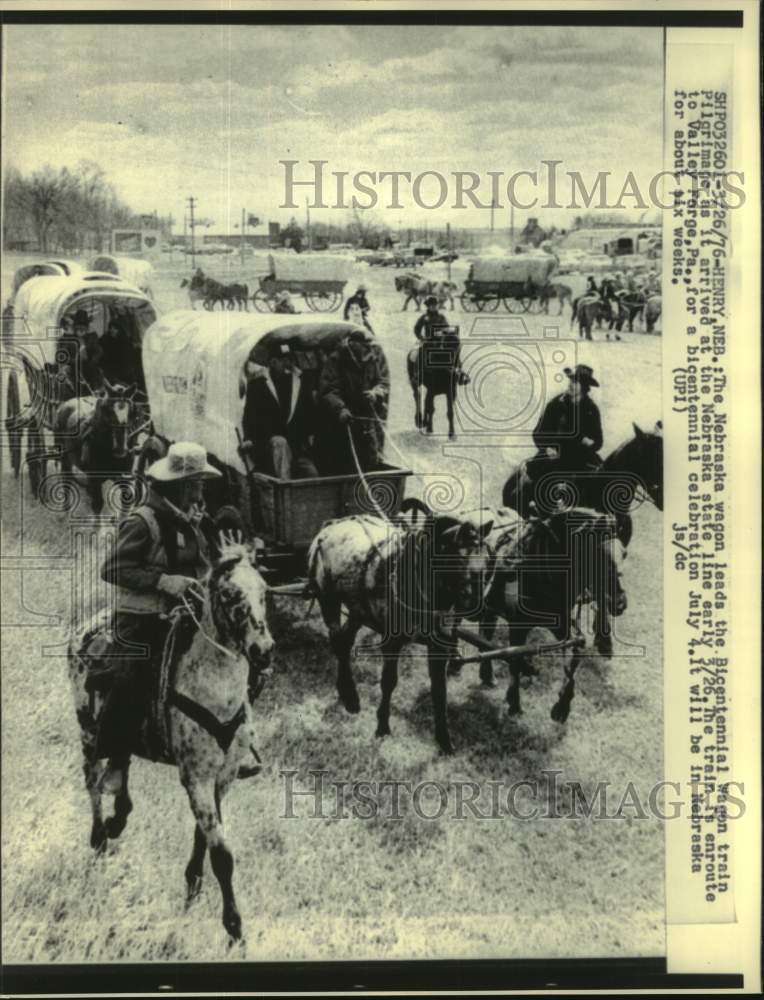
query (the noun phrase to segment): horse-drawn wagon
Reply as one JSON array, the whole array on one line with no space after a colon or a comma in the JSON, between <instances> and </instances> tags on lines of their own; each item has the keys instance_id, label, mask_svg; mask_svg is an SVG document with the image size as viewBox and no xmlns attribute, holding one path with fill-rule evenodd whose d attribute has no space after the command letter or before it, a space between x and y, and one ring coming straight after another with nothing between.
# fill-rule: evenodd
<instances>
[{"instance_id":1,"label":"horse-drawn wagon","mask_svg":"<svg viewBox=\"0 0 764 1000\"><path fill-rule=\"evenodd\" d=\"M148 331L143 344L143 361L156 444L162 449L175 440L194 440L205 447L213 464L223 473L221 479L209 484L208 507L217 516L225 507L241 519L247 533L262 539L265 545L263 560L273 580L292 580L304 576L305 553L324 521L358 512L394 514L399 508L409 470L386 464L369 472L284 480L254 470L242 445L242 425L247 385L247 362L264 367L275 344L289 342L303 378L316 390L323 361L356 327L350 323L327 321L298 322L290 315L259 316L234 313L205 313L177 310L165 315Z\"/></svg>"},{"instance_id":2,"label":"horse-drawn wagon","mask_svg":"<svg viewBox=\"0 0 764 1000\"><path fill-rule=\"evenodd\" d=\"M278 256L272 254L268 256L269 272L259 278L259 288L253 296L253 303L261 313L275 310L278 295L284 292L303 297L309 309L318 312L331 312L337 310L342 302L344 289L349 277L349 264L347 258L322 254L308 255L287 254Z\"/></svg>"},{"instance_id":3,"label":"horse-drawn wagon","mask_svg":"<svg viewBox=\"0 0 764 1000\"><path fill-rule=\"evenodd\" d=\"M126 361L133 360L132 375L137 389L144 389L139 346L144 332L156 319L156 309L145 294L117 277L82 272L64 276L35 276L21 284L14 302L13 329L8 347L9 367L6 388L5 422L12 468L17 478L20 472L23 446L26 437L26 461L33 495L37 497L40 484L46 473L47 461L57 455L45 433L54 431L54 422L59 405L82 388L79 373L79 354L81 343L73 328L87 316L87 328L97 334L101 343L107 331L111 342L120 347L120 371L128 374Z\"/></svg>"},{"instance_id":4,"label":"horse-drawn wagon","mask_svg":"<svg viewBox=\"0 0 764 1000\"><path fill-rule=\"evenodd\" d=\"M523 254L510 257L489 257L476 259L471 266L461 298L463 310L471 312L479 311L494 312L501 301L508 311L513 313L539 311L542 304L542 293L557 265L556 258L550 255L534 254Z\"/></svg>"}]
</instances>

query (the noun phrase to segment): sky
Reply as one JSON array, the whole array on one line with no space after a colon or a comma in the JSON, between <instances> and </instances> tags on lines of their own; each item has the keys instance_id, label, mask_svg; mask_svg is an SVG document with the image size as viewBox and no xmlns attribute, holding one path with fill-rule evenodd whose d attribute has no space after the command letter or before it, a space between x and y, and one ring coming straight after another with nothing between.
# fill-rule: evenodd
<instances>
[{"instance_id":1,"label":"sky","mask_svg":"<svg viewBox=\"0 0 764 1000\"><path fill-rule=\"evenodd\" d=\"M400 209L384 207L391 201L390 182L372 184L380 201L366 216L389 225L488 226L490 208L452 208L457 194L453 171L472 171L480 175L479 201L490 206L490 171L540 170L538 194L545 195L543 160L562 160L558 171L579 171L590 188L599 170L611 171L609 199L616 200L629 170L646 193L648 179L662 169L663 38L660 29L454 26L281 26L182 25L12 26L4 28L3 158L26 172L48 163L58 167L86 158L99 162L123 198L138 212L172 213L181 232L187 195L198 199L197 213L214 221L213 231L232 232L244 209L264 220L287 222L292 214L304 221L306 188L298 189L299 212L285 208L285 160L296 160L295 178L313 178L312 159L325 160L325 202L337 202L333 171L348 171L347 196L357 171L437 171L447 178L446 206L429 212L417 206L405 181L401 181ZM517 225L533 214L544 224L565 224L568 213L539 209L515 212ZM310 213L315 221L347 221L347 211L332 207ZM420 190L421 199L433 205L441 189L432 178ZM515 189L524 202L533 196L526 179ZM504 193L495 224L509 223Z\"/></svg>"}]
</instances>

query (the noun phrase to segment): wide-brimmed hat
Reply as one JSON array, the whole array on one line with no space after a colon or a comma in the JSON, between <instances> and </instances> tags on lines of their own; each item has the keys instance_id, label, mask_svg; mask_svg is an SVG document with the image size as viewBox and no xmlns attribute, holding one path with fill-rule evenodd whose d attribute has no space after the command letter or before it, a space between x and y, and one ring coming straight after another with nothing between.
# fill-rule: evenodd
<instances>
[{"instance_id":1,"label":"wide-brimmed hat","mask_svg":"<svg viewBox=\"0 0 764 1000\"><path fill-rule=\"evenodd\" d=\"M193 442L176 442L170 446L167 455L154 463L147 469L146 474L151 479L162 482L201 478L204 479L221 477L221 473L208 463L206 450L200 445Z\"/></svg>"},{"instance_id":2,"label":"wide-brimmed hat","mask_svg":"<svg viewBox=\"0 0 764 1000\"><path fill-rule=\"evenodd\" d=\"M91 321L88 312L82 309L79 309L73 314L72 319L73 326L89 325Z\"/></svg>"},{"instance_id":3,"label":"wide-brimmed hat","mask_svg":"<svg viewBox=\"0 0 764 1000\"><path fill-rule=\"evenodd\" d=\"M357 288L357 292L365 292L368 290L366 285L364 284L359 284Z\"/></svg>"},{"instance_id":4,"label":"wide-brimmed hat","mask_svg":"<svg viewBox=\"0 0 764 1000\"><path fill-rule=\"evenodd\" d=\"M428 296L424 301L425 306L435 305L436 307L438 304L438 299L434 296Z\"/></svg>"},{"instance_id":5,"label":"wide-brimmed hat","mask_svg":"<svg viewBox=\"0 0 764 1000\"><path fill-rule=\"evenodd\" d=\"M582 384L594 387L599 387L599 383L594 377L592 368L586 365L579 364L573 369L566 367L564 372L569 378Z\"/></svg>"}]
</instances>

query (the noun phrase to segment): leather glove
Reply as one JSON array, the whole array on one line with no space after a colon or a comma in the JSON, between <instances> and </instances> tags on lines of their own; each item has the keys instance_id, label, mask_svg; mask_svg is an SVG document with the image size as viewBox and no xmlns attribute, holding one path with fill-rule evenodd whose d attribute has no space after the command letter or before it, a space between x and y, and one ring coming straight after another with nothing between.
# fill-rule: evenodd
<instances>
[{"instance_id":1,"label":"leather glove","mask_svg":"<svg viewBox=\"0 0 764 1000\"><path fill-rule=\"evenodd\" d=\"M243 442L239 448L239 453L243 455L251 453L254 447L253 442L248 439L243 441Z\"/></svg>"},{"instance_id":2,"label":"leather glove","mask_svg":"<svg viewBox=\"0 0 764 1000\"><path fill-rule=\"evenodd\" d=\"M348 425L352 420L352 416L351 412L347 409L342 409L339 414L339 420L340 424L344 425Z\"/></svg>"},{"instance_id":3,"label":"leather glove","mask_svg":"<svg viewBox=\"0 0 764 1000\"><path fill-rule=\"evenodd\" d=\"M160 591L167 594L172 597L180 597L192 586L198 582L193 578L177 574L162 574L158 581L157 586Z\"/></svg>"}]
</instances>

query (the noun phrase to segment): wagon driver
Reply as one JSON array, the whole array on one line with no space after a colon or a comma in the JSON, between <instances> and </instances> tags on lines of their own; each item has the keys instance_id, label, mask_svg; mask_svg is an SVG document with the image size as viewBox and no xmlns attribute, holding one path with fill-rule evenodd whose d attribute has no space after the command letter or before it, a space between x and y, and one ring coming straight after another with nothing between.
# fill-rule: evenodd
<instances>
[{"instance_id":1,"label":"wagon driver","mask_svg":"<svg viewBox=\"0 0 764 1000\"><path fill-rule=\"evenodd\" d=\"M103 666L89 676L97 688L106 690L106 698L99 718L96 747L99 758L110 758L101 782L101 791L111 794L118 792L150 701L152 687L170 625L166 614L184 600L193 600L194 588L209 567L214 542L212 522L203 512L203 483L221 475L208 461L204 447L188 441L171 444L167 456L152 464L146 473L150 486L147 500L121 522L114 549L101 568L101 578L116 588L115 609L111 627L113 638L110 648L100 654ZM90 656L97 656L91 647Z\"/></svg>"},{"instance_id":2,"label":"wagon driver","mask_svg":"<svg viewBox=\"0 0 764 1000\"><path fill-rule=\"evenodd\" d=\"M339 474L356 472L356 466L348 437L349 430L358 461L363 471L373 470L381 465L384 442L384 425L386 421L390 387L389 371L385 359L372 334L365 329L357 328L344 339L338 348L328 356L321 374L318 393L320 410L326 418L322 434L328 439L321 441L322 452L328 456L327 470Z\"/></svg>"}]
</instances>

